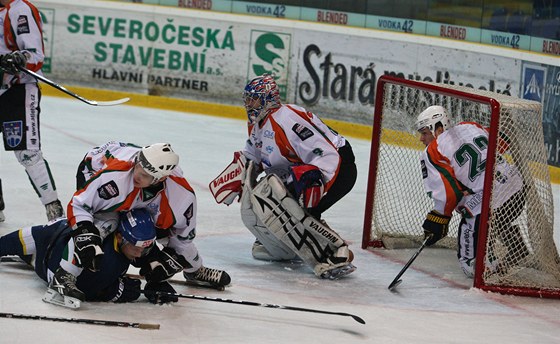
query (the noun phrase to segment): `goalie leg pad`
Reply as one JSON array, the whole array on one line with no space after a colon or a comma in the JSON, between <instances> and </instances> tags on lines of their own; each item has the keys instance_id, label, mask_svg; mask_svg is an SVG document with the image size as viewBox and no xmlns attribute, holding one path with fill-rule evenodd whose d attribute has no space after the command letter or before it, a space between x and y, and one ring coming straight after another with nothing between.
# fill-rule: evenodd
<instances>
[{"instance_id":1,"label":"goalie leg pad","mask_svg":"<svg viewBox=\"0 0 560 344\"><path fill-rule=\"evenodd\" d=\"M260 242L264 247L267 252L262 252L267 254L252 254L257 259L275 261L290 260L297 259L297 256L295 252L270 232L267 228L257 217L252 208L250 197L251 191L245 188L241 200L241 217L243 222L248 229Z\"/></svg>"},{"instance_id":2,"label":"goalie leg pad","mask_svg":"<svg viewBox=\"0 0 560 344\"><path fill-rule=\"evenodd\" d=\"M335 232L307 214L289 194L279 178L272 174L260 180L252 191L250 198L252 209L259 220L265 225L269 232L291 249L307 264L313 268L316 274L320 275L339 264L349 265L350 260L349 256L335 263L330 259L335 257L339 250L347 246L342 238ZM315 271L317 264L325 264L329 266L323 266Z\"/></svg>"}]
</instances>

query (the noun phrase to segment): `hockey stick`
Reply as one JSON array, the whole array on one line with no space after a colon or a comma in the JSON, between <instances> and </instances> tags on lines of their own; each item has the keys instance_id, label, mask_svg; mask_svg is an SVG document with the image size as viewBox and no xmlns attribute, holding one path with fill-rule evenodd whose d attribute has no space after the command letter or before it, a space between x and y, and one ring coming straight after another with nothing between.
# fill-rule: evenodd
<instances>
[{"instance_id":1,"label":"hockey stick","mask_svg":"<svg viewBox=\"0 0 560 344\"><path fill-rule=\"evenodd\" d=\"M90 319L70 318L51 317L47 316L35 315L30 315L11 313L6 313L0 312L0 318L26 319L27 320L44 320L61 322L65 322L96 325L122 327L143 329L154 330L160 330L160 324L137 323L103 320Z\"/></svg>"},{"instance_id":2,"label":"hockey stick","mask_svg":"<svg viewBox=\"0 0 560 344\"><path fill-rule=\"evenodd\" d=\"M130 100L130 98L124 98L112 101L99 101L91 100L84 98L77 94L70 91L64 87L52 81L47 78L27 69L28 68L22 67L18 67L19 69L27 74L32 76L41 81L42 81L55 88L87 104L95 106L109 106L118 105L126 102Z\"/></svg>"},{"instance_id":3,"label":"hockey stick","mask_svg":"<svg viewBox=\"0 0 560 344\"><path fill-rule=\"evenodd\" d=\"M174 284L200 288L210 289L220 291L224 291L226 287L222 286L209 284L202 284L185 280L175 280L171 279L166 281L170 283ZM143 276L136 274L128 274L128 272L125 276L129 278L136 279L144 279L144 276Z\"/></svg>"},{"instance_id":4,"label":"hockey stick","mask_svg":"<svg viewBox=\"0 0 560 344\"><path fill-rule=\"evenodd\" d=\"M422 250L423 250L431 236L428 236L423 242L419 248L415 253L409 260L393 280L389 286L388 287L389 291L394 291L397 286L401 284L402 280L400 278L418 256Z\"/></svg>"},{"instance_id":5,"label":"hockey stick","mask_svg":"<svg viewBox=\"0 0 560 344\"><path fill-rule=\"evenodd\" d=\"M362 324L365 324L365 321L361 318L355 315L347 313L339 312L333 312L313 309L280 305L260 303L251 301L247 301L226 299L202 296L174 293L158 291L151 291L141 290L142 293L147 294L152 294L164 296L173 296L181 298L197 299L198 300L210 301L228 303L251 306L280 309L296 311L308 312L333 315L346 316L352 317L356 321Z\"/></svg>"}]
</instances>

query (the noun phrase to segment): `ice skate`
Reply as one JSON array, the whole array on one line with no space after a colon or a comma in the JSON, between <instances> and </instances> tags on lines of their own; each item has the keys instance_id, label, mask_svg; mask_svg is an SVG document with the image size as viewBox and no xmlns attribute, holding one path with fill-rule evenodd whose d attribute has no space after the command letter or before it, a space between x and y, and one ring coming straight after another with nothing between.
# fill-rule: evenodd
<instances>
[{"instance_id":1,"label":"ice skate","mask_svg":"<svg viewBox=\"0 0 560 344\"><path fill-rule=\"evenodd\" d=\"M216 269L208 268L203 266L195 272L191 273L182 272L186 280L186 284L196 286L208 287L220 290L224 290L226 286L231 283L231 279L229 275L225 271Z\"/></svg>"},{"instance_id":2,"label":"ice skate","mask_svg":"<svg viewBox=\"0 0 560 344\"><path fill-rule=\"evenodd\" d=\"M60 201L58 200L57 200L52 202L45 205L48 221L51 221L58 218L63 217L65 216L63 208Z\"/></svg>"},{"instance_id":3,"label":"ice skate","mask_svg":"<svg viewBox=\"0 0 560 344\"><path fill-rule=\"evenodd\" d=\"M61 268L58 268L53 277L43 298L43 301L57 305L70 308L79 308L82 301L85 301L85 294L76 287L76 277Z\"/></svg>"},{"instance_id":4,"label":"ice skate","mask_svg":"<svg viewBox=\"0 0 560 344\"><path fill-rule=\"evenodd\" d=\"M328 279L335 280L347 275L351 273L357 269L352 263L354 256L352 251L348 249L348 246L342 246L333 255L326 259L326 263L321 263L316 265L314 270L316 275L323 279Z\"/></svg>"}]
</instances>

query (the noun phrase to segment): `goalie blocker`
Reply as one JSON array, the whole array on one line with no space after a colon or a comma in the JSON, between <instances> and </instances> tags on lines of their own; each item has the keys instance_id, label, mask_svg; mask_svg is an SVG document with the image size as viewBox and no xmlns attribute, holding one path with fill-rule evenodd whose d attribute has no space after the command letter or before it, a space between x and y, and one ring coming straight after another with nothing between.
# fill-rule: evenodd
<instances>
[{"instance_id":1,"label":"goalie blocker","mask_svg":"<svg viewBox=\"0 0 560 344\"><path fill-rule=\"evenodd\" d=\"M243 222L273 256L279 256L284 259L292 259L297 256L313 269L316 275L322 278L336 279L353 272L356 268L351 262L354 256L344 241L338 234L303 210L296 200L292 198L279 178L275 174L270 174L263 178L253 187L254 182L252 170L254 166L253 162L248 162L241 202L241 210Z\"/></svg>"}]
</instances>

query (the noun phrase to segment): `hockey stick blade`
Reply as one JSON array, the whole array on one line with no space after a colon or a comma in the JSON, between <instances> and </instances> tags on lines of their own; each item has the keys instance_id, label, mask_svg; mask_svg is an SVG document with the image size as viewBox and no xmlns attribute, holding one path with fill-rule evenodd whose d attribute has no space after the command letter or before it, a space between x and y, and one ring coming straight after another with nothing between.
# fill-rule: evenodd
<instances>
[{"instance_id":1,"label":"hockey stick blade","mask_svg":"<svg viewBox=\"0 0 560 344\"><path fill-rule=\"evenodd\" d=\"M75 98L89 105L96 106L112 106L121 104L126 102L130 100L130 98L124 98L111 101L100 101L90 100L83 97L73 92L43 76L40 75L23 67L19 67L20 70L33 77Z\"/></svg>"},{"instance_id":2,"label":"hockey stick blade","mask_svg":"<svg viewBox=\"0 0 560 344\"><path fill-rule=\"evenodd\" d=\"M166 281L172 284L182 285L199 288L210 289L220 291L224 291L226 287L217 285L205 284L197 283L192 281L182 280L177 280L171 279ZM136 274L126 274L126 278L127 277L135 279L144 279L144 277L140 275Z\"/></svg>"},{"instance_id":3,"label":"hockey stick blade","mask_svg":"<svg viewBox=\"0 0 560 344\"><path fill-rule=\"evenodd\" d=\"M398 279L400 280L393 281L388 287L389 290L394 291L394 289L402 283L402 279Z\"/></svg>"},{"instance_id":4,"label":"hockey stick blade","mask_svg":"<svg viewBox=\"0 0 560 344\"><path fill-rule=\"evenodd\" d=\"M364 320L358 316L352 314L340 312L335 312L305 308L288 306L272 304L261 303L249 301L226 299L203 296L174 293L158 291L151 291L141 290L142 293L147 294L154 294L164 296L174 296L180 298L184 298L200 300L235 304L242 305L262 307L296 311L309 312L323 314L345 316L352 317L355 321L360 323L365 324Z\"/></svg>"},{"instance_id":5,"label":"hockey stick blade","mask_svg":"<svg viewBox=\"0 0 560 344\"><path fill-rule=\"evenodd\" d=\"M418 256L422 250L423 250L431 236L428 236L423 242L416 252L415 253L409 260L393 280L387 288L391 291L395 291L397 286L401 284L403 279L399 279L410 266Z\"/></svg>"},{"instance_id":6,"label":"hockey stick blade","mask_svg":"<svg viewBox=\"0 0 560 344\"><path fill-rule=\"evenodd\" d=\"M27 320L44 320L60 322L68 322L72 323L85 324L105 326L124 327L133 328L155 330L160 330L160 324L136 323L106 320L90 319L69 318L53 317L37 315L31 315L11 313L6 313L0 312L0 318L24 319Z\"/></svg>"}]
</instances>

